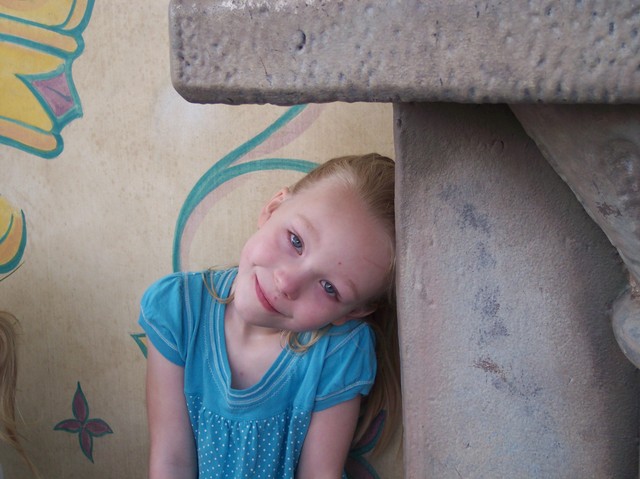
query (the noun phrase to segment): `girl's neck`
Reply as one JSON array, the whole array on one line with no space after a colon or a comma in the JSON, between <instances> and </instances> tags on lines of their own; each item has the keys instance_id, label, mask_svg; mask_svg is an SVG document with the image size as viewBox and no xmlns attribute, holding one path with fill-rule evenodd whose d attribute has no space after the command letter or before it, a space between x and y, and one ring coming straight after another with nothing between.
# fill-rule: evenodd
<instances>
[{"instance_id":1,"label":"girl's neck","mask_svg":"<svg viewBox=\"0 0 640 479\"><path fill-rule=\"evenodd\" d=\"M231 372L232 382L231 386L236 389L246 389L258 383L276 360L282 351L283 347L283 340L282 335L279 331L248 324L238 316L232 302L226 306L224 322L225 341L228 362Z\"/></svg>"},{"instance_id":2,"label":"girl's neck","mask_svg":"<svg viewBox=\"0 0 640 479\"><path fill-rule=\"evenodd\" d=\"M234 301L226 305L224 317L225 325L225 335L227 332L227 327L234 339L250 342L271 341L273 337L280 337L281 331L276 329L254 325L247 321L239 314L234 306Z\"/></svg>"}]
</instances>

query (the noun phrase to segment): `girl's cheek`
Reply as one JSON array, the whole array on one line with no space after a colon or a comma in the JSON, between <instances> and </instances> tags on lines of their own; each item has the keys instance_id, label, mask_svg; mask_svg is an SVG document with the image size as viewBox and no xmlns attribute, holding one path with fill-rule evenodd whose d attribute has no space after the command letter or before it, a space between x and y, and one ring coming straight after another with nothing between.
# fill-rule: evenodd
<instances>
[{"instance_id":1,"label":"girl's cheek","mask_svg":"<svg viewBox=\"0 0 640 479\"><path fill-rule=\"evenodd\" d=\"M335 303L332 302L331 299L324 296L324 293L316 293L314 300L313 309L318 317L325 317L334 313L336 308L335 307Z\"/></svg>"}]
</instances>

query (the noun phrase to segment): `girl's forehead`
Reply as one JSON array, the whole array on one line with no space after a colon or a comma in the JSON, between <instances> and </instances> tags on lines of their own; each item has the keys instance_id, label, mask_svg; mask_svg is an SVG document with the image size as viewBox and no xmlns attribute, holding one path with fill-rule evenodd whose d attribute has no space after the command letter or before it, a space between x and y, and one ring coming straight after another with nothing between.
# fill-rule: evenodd
<instances>
[{"instance_id":1,"label":"girl's forehead","mask_svg":"<svg viewBox=\"0 0 640 479\"><path fill-rule=\"evenodd\" d=\"M354 240L361 243L382 244L388 245L392 248L388 232L381 221L372 214L363 200L351 189L336 183L320 185L320 187L301 192L296 201L294 194L290 212L292 216L296 217L307 233L311 232L314 236L325 237L325 241L344 240ZM342 243L341 248L346 247Z\"/></svg>"},{"instance_id":2,"label":"girl's forehead","mask_svg":"<svg viewBox=\"0 0 640 479\"><path fill-rule=\"evenodd\" d=\"M313 226L317 223L323 223L323 227L334 227L345 230L345 234L350 233L357 235L363 228L367 230L367 234L391 240L389 230L380 219L376 217L364 200L360 197L353 187L347 185L343 182L329 178L315 183L291 195L291 213L303 217L304 222Z\"/></svg>"},{"instance_id":3,"label":"girl's forehead","mask_svg":"<svg viewBox=\"0 0 640 479\"><path fill-rule=\"evenodd\" d=\"M291 195L302 201L315 203L320 202L327 204L327 206L333 206L337 203L343 205L349 205L353 208L360 208L364 210L368 209L365 203L360 197L354 187L336 178L325 178L306 186Z\"/></svg>"},{"instance_id":4,"label":"girl's forehead","mask_svg":"<svg viewBox=\"0 0 640 479\"><path fill-rule=\"evenodd\" d=\"M345 181L337 177L327 176L329 177L319 178L314 181L307 183L302 187L296 191L296 194L300 194L305 192L314 191L341 190L342 193L346 195L355 193L355 189Z\"/></svg>"}]
</instances>

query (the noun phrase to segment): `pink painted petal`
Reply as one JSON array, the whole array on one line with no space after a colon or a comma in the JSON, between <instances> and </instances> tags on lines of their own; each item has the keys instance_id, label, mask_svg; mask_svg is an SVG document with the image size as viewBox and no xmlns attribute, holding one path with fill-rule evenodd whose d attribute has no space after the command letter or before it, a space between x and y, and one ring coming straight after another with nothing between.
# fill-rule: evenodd
<instances>
[{"instance_id":1,"label":"pink painted petal","mask_svg":"<svg viewBox=\"0 0 640 479\"><path fill-rule=\"evenodd\" d=\"M95 437L99 437L113 432L108 424L104 421L100 419L91 419L86 423L85 428L91 435Z\"/></svg>"},{"instance_id":2,"label":"pink painted petal","mask_svg":"<svg viewBox=\"0 0 640 479\"><path fill-rule=\"evenodd\" d=\"M68 419L59 422L54 426L54 430L61 430L72 433L79 433L83 426L82 422L75 419Z\"/></svg>"},{"instance_id":3,"label":"pink painted petal","mask_svg":"<svg viewBox=\"0 0 640 479\"><path fill-rule=\"evenodd\" d=\"M47 103L51 110L57 118L61 117L75 106L75 101L71 91L68 79L64 72L62 72L54 76L32 81L33 86Z\"/></svg>"},{"instance_id":4,"label":"pink painted petal","mask_svg":"<svg viewBox=\"0 0 640 479\"><path fill-rule=\"evenodd\" d=\"M83 423L87 420L89 411L89 407L79 382L78 382L76 391L73 399L72 406L74 417Z\"/></svg>"},{"instance_id":5,"label":"pink painted petal","mask_svg":"<svg viewBox=\"0 0 640 479\"><path fill-rule=\"evenodd\" d=\"M89 432L84 428L79 435L79 441L81 449L87 458L93 462L92 452L93 446L93 438Z\"/></svg>"}]
</instances>

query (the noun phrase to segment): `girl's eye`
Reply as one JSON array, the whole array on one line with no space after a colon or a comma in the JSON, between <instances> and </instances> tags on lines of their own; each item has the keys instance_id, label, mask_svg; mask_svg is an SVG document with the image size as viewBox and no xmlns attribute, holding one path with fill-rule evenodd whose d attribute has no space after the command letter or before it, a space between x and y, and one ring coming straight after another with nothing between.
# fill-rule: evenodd
<instances>
[{"instance_id":1,"label":"girl's eye","mask_svg":"<svg viewBox=\"0 0 640 479\"><path fill-rule=\"evenodd\" d=\"M334 286L329 282L323 279L320 283L322 287L326 293L333 297L337 296L337 291Z\"/></svg>"},{"instance_id":2,"label":"girl's eye","mask_svg":"<svg viewBox=\"0 0 640 479\"><path fill-rule=\"evenodd\" d=\"M294 233L290 233L290 237L289 239L291 244L298 254L302 254L303 244L300 238Z\"/></svg>"}]
</instances>

